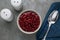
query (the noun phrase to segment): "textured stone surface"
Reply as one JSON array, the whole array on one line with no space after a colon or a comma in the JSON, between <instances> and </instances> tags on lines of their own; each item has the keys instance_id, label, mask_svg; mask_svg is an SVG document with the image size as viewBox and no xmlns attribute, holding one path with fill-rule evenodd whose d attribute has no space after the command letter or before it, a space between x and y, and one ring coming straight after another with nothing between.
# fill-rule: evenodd
<instances>
[{"instance_id":1,"label":"textured stone surface","mask_svg":"<svg viewBox=\"0 0 60 40\"><path fill-rule=\"evenodd\" d=\"M28 35L21 32L18 28L16 22L18 14L22 11L18 12L15 10L13 8L10 3L10 0L0 0L0 11L4 8L9 8L12 12L14 16L14 20L12 22L8 23L1 19L1 16L0 19L0 40L36 40L36 34ZM42 20L43 20L50 6L53 2L56 2L60 0L23 0L23 10L28 9L33 9L37 11L39 14L40 12L40 14L42 18Z\"/></svg>"}]
</instances>

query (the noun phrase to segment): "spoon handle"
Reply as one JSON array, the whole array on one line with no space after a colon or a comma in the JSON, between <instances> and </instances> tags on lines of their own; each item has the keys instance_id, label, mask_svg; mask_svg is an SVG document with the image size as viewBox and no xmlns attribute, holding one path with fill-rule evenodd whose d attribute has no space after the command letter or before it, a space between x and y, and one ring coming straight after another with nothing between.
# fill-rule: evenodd
<instances>
[{"instance_id":1,"label":"spoon handle","mask_svg":"<svg viewBox=\"0 0 60 40\"><path fill-rule=\"evenodd\" d=\"M45 35L43 39L41 40L45 40L50 29L51 25L51 23L49 23L49 26Z\"/></svg>"}]
</instances>

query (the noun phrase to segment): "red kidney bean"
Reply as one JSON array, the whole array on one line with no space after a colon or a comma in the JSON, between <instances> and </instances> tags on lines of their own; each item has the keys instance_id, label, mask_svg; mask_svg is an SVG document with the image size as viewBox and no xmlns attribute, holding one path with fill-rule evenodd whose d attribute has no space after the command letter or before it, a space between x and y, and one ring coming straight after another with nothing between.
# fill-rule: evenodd
<instances>
[{"instance_id":1,"label":"red kidney bean","mask_svg":"<svg viewBox=\"0 0 60 40\"><path fill-rule=\"evenodd\" d=\"M37 13L33 11L27 11L23 13L22 13L19 18L19 22L18 20L20 26L24 31L31 32L35 31L39 26L40 22L40 19Z\"/></svg>"}]
</instances>

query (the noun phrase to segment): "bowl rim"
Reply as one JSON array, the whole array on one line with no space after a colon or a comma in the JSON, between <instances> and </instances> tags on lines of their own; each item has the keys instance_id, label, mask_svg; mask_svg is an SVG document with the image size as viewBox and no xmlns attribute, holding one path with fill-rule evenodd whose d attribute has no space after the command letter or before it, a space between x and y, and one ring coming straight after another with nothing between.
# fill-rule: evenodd
<instances>
[{"instance_id":1,"label":"bowl rim","mask_svg":"<svg viewBox=\"0 0 60 40\"><path fill-rule=\"evenodd\" d=\"M32 9L27 9L25 10L20 13L19 14L17 18L17 25L20 31L21 30L23 33L28 34L33 34L37 32L41 27L42 22L41 15L39 13ZM23 30L20 26L18 22L20 15L24 12L26 11L32 11L36 12L40 19L40 23L38 28L33 32L27 32Z\"/></svg>"}]
</instances>

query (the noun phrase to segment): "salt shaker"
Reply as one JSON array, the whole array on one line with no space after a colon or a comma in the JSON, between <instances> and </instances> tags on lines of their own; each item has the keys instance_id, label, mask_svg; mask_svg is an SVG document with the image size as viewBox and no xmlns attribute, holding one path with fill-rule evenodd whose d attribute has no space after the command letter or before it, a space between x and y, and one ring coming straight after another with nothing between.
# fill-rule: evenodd
<instances>
[{"instance_id":1,"label":"salt shaker","mask_svg":"<svg viewBox=\"0 0 60 40\"><path fill-rule=\"evenodd\" d=\"M11 4L14 8L14 9L18 11L22 9L22 0L11 0Z\"/></svg>"},{"instance_id":2,"label":"salt shaker","mask_svg":"<svg viewBox=\"0 0 60 40\"><path fill-rule=\"evenodd\" d=\"M9 9L5 8L1 10L0 15L2 19L8 22L11 22L13 19L13 15L11 11Z\"/></svg>"}]
</instances>

